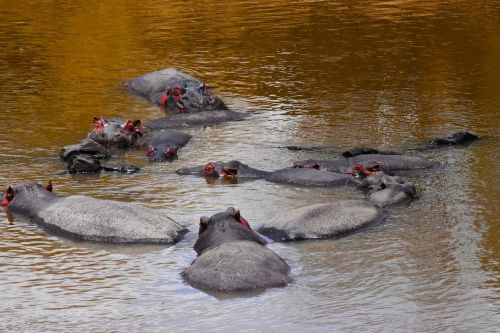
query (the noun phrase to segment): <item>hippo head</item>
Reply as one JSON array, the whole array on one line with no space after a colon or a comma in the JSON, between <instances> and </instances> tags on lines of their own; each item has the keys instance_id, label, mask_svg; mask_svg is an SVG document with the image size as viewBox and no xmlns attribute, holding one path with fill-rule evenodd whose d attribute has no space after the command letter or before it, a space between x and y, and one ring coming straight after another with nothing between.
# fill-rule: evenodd
<instances>
[{"instance_id":1,"label":"hippo head","mask_svg":"<svg viewBox=\"0 0 500 333\"><path fill-rule=\"evenodd\" d=\"M141 121L139 120L131 121L133 120L107 120L102 117L94 116L93 121L94 129L89 134L89 138L101 144L106 147L123 148L127 148L133 146L137 141L139 137L143 136Z\"/></svg>"},{"instance_id":2,"label":"hippo head","mask_svg":"<svg viewBox=\"0 0 500 333\"><path fill-rule=\"evenodd\" d=\"M226 210L226 211L215 214L210 217L201 217L200 220L198 238L194 246L195 251L199 254L208 248L212 248L225 243L239 241L253 241L263 245L267 243L265 240L252 230L247 220L242 217L239 210L231 207Z\"/></svg>"},{"instance_id":3,"label":"hippo head","mask_svg":"<svg viewBox=\"0 0 500 333\"><path fill-rule=\"evenodd\" d=\"M416 189L413 183L405 181L399 177L395 176L390 176L382 172L376 172L363 180L359 186L367 189L367 194L368 200L380 207L385 207L396 204L410 201L416 198Z\"/></svg>"},{"instance_id":4,"label":"hippo head","mask_svg":"<svg viewBox=\"0 0 500 333\"><path fill-rule=\"evenodd\" d=\"M379 163L375 162L365 165L361 163L356 163L351 171L347 172L347 174L360 178L364 178L368 177L372 175L376 172L382 170Z\"/></svg>"},{"instance_id":5,"label":"hippo head","mask_svg":"<svg viewBox=\"0 0 500 333\"><path fill-rule=\"evenodd\" d=\"M186 92L186 88L181 86L176 86L172 88L167 86L161 100L160 104L161 108L165 111L179 112L182 113L187 111L183 100L185 99L184 95Z\"/></svg>"},{"instance_id":6,"label":"hippo head","mask_svg":"<svg viewBox=\"0 0 500 333\"><path fill-rule=\"evenodd\" d=\"M150 161L157 162L171 161L177 158L178 146L160 145L157 146L149 145L147 149L146 155Z\"/></svg>"},{"instance_id":7,"label":"hippo head","mask_svg":"<svg viewBox=\"0 0 500 333\"><path fill-rule=\"evenodd\" d=\"M300 161L294 162L292 166L294 168L310 168L319 170L320 168L320 164L316 160L308 159L310 160Z\"/></svg>"},{"instance_id":8,"label":"hippo head","mask_svg":"<svg viewBox=\"0 0 500 333\"><path fill-rule=\"evenodd\" d=\"M8 188L4 191L2 199L0 201L0 205L3 209L7 210L14 199L18 194L20 191L24 191L27 188L35 186L36 185L29 184L31 185L25 185L17 187L8 186ZM38 186L42 192L52 192L53 190L53 186L52 181L49 180L47 184L42 186L38 185ZM42 196L36 195L38 196L36 197L44 197Z\"/></svg>"}]
</instances>

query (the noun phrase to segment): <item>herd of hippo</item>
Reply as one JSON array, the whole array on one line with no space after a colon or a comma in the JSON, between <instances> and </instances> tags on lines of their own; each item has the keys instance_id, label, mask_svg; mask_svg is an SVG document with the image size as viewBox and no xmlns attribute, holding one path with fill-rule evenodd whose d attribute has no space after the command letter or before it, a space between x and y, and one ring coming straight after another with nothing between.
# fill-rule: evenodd
<instances>
[{"instance_id":1,"label":"herd of hippo","mask_svg":"<svg viewBox=\"0 0 500 333\"><path fill-rule=\"evenodd\" d=\"M286 241L329 238L347 234L380 221L384 218L387 207L413 200L417 195L415 186L397 175L399 171L432 168L436 163L420 157L399 155L393 152L383 152L371 148L359 147L347 151L336 159L298 161L288 167L273 171L257 170L238 161L219 161L176 170L176 174L236 180L241 179L264 179L269 182L299 186L322 187L355 186L366 193L366 200L349 200L299 207L266 222L255 232L237 209L231 207L210 217L201 217L197 240L193 247L198 256L182 273L183 279L196 288L226 292L250 290L284 286L291 282L289 266L284 259L266 247L267 242L263 235L275 241ZM147 74L127 82L127 90L166 111L165 117L143 123L139 120L106 119L99 116L93 117L93 128L86 138L76 144L63 147L59 155L66 164L68 173L137 172L139 168L116 159L112 154L120 149L143 149L145 157L152 162L168 161L177 158L177 151L189 142L192 136L179 130L184 127L215 125L223 122L244 120L249 114L230 111L219 97L213 95L209 87L199 80L172 68ZM53 193L51 181L47 185L27 184L7 187L0 203L5 210L26 217L49 232L76 240L128 244L175 244L189 231L162 212L135 204L96 199L83 196L59 196ZM423 145L427 148L464 144L474 141L478 137L468 132L458 132L450 136L431 140Z\"/></svg>"}]
</instances>

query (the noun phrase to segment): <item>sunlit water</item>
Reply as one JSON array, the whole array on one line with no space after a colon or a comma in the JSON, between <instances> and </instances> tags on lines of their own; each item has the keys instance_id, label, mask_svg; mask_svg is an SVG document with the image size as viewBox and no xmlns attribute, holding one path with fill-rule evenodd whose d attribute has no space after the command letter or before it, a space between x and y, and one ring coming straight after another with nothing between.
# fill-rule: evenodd
<instances>
[{"instance_id":1,"label":"sunlit water","mask_svg":"<svg viewBox=\"0 0 500 333\"><path fill-rule=\"evenodd\" d=\"M390 209L388 219L368 230L339 239L268 245L289 263L294 283L285 288L235 295L206 294L184 283L179 274L196 257L192 247L197 235L188 233L186 239L173 247L107 246L72 242L47 234L27 221L0 213L0 331L75 331L202 331L371 332L495 332L500 328L499 162L500 124L500 3L496 1L440 1L292 2L270 1L219 2L29 1L16 2L2 1L0 5L0 186L52 179L57 193L64 195L78 194L139 203L166 211L168 215L195 231L200 215L210 215L233 205L256 227L285 210L308 204L363 197L356 189L310 189L272 184L261 180L236 184L208 183L202 178L176 176L175 169L216 160L237 159L256 168L275 170L303 158L333 158L343 148L362 145L419 154L441 163L437 168L406 178L416 183L420 198L409 205ZM161 111L126 93L121 84L127 79L171 65L207 81L232 109L252 113L250 120L188 130L195 137L180 153L179 159L169 164L149 164L141 151L127 151L122 158L142 168L138 175L104 174L97 176L60 175L64 168L57 156L61 147L79 141L90 129L92 116L150 119L161 116ZM472 131L485 138L470 146L420 153L411 149L420 141L464 129ZM295 152L280 148L287 145L330 147L324 150Z\"/></svg>"}]
</instances>

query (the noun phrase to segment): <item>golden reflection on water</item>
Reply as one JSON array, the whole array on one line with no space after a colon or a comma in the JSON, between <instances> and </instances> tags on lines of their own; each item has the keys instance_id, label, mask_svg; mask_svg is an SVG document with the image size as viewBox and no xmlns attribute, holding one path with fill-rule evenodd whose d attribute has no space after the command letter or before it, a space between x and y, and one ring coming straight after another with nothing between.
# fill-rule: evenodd
<instances>
[{"instance_id":1,"label":"golden reflection on water","mask_svg":"<svg viewBox=\"0 0 500 333\"><path fill-rule=\"evenodd\" d=\"M163 210L194 230L199 216L212 214L231 205L238 206L255 226L285 209L305 204L362 196L354 190L310 190L268 184L262 181L231 184L173 175L175 168L218 160L238 159L254 167L272 170L289 165L293 160L319 156L276 148L294 144L343 148L359 144L403 151L426 139L466 128L486 138L470 147L426 153L445 166L414 180L421 196L412 206L395 209L388 221L365 233L338 240L269 246L290 261L296 283L283 291L271 291L243 299L230 298L218 303L183 284L177 274L193 260L192 237L176 246L158 251L141 248L124 251L107 247L78 245L51 237L15 218L6 217L0 229L0 273L11 287L6 293L6 304L41 303L28 322L34 331L44 326L37 319L60 321L62 330L73 330L77 316L69 310L74 306L91 319L110 330L141 329L146 321L155 327L181 328L184 321L196 327L214 328L225 322L259 329L258 321L270 328L284 329L276 319L282 317L289 331L330 327L340 330L365 330L375 326L394 331L407 330L409 322L417 331L450 330L492 331L500 274L498 171L500 111L500 4L496 1L364 1L244 1L216 2L146 1L140 2L0 1L0 123L4 125L0 135L0 185L52 179L58 192L140 203ZM65 166L56 159L61 146L79 141L90 128L92 116L150 119L161 116L161 112L125 92L123 81L171 65L203 79L234 109L253 113L249 121L190 131L195 137L172 164L148 164L141 151L126 151L122 157L144 169L137 175L59 176ZM259 309L263 306L267 315L235 319L241 308ZM5 326L14 330L26 327L10 315ZM202 320L190 316L194 302L203 310ZM59 264L71 260L68 278ZM127 309L111 301L113 297L129 304ZM104 315L109 307L115 309L114 319ZM127 319L131 310L138 319L136 324ZM59 294L54 283L64 284ZM168 305L156 301L169 298Z\"/></svg>"}]
</instances>

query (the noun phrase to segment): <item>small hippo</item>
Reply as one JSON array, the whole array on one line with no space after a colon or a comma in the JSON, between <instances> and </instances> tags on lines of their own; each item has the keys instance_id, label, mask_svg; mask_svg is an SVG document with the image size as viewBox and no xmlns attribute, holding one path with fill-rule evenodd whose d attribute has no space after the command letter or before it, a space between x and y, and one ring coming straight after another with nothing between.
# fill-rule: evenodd
<instances>
[{"instance_id":1,"label":"small hippo","mask_svg":"<svg viewBox=\"0 0 500 333\"><path fill-rule=\"evenodd\" d=\"M224 212L216 214L211 217L201 217L200 222L199 236L194 248L198 255L191 265L181 273L182 277L195 288L223 292L249 291L271 287L283 287L290 283L291 279L288 275L290 271L288 264L279 256L264 246L266 242L256 233L252 231L247 221L241 217L240 212L231 207Z\"/></svg>"}]
</instances>

